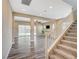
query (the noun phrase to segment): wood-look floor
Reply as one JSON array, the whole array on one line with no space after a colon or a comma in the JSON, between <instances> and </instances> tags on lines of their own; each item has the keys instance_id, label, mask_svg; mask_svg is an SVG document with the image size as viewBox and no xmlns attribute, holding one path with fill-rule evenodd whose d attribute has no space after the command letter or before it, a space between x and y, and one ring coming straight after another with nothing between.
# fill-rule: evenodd
<instances>
[{"instance_id":1,"label":"wood-look floor","mask_svg":"<svg viewBox=\"0 0 79 59\"><path fill-rule=\"evenodd\" d=\"M9 55L7 59L45 59L45 44L44 41L45 43L44 39L46 38L43 37L39 38L41 37L37 38L35 37L33 41L32 39L31 41L30 36L26 36L28 37L21 37L17 38L15 44L11 46L13 47L11 49Z\"/></svg>"}]
</instances>

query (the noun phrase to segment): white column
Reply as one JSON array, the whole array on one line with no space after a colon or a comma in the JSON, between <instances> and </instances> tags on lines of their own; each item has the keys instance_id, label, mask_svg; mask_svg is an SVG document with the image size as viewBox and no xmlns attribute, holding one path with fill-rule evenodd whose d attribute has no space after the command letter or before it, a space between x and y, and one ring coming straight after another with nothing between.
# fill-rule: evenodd
<instances>
[{"instance_id":1,"label":"white column","mask_svg":"<svg viewBox=\"0 0 79 59\"><path fill-rule=\"evenodd\" d=\"M34 56L35 52L34 54L35 49L35 45L34 38L34 18L32 16L30 23L31 30L30 31L30 55L33 56Z\"/></svg>"},{"instance_id":2,"label":"white column","mask_svg":"<svg viewBox=\"0 0 79 59\"><path fill-rule=\"evenodd\" d=\"M30 34L30 40L34 40L34 18L32 16L30 24L31 29L30 32L31 36Z\"/></svg>"},{"instance_id":3,"label":"white column","mask_svg":"<svg viewBox=\"0 0 79 59\"><path fill-rule=\"evenodd\" d=\"M18 25L15 21L13 16L13 18L12 29L12 43L14 44L13 47L18 48Z\"/></svg>"}]
</instances>

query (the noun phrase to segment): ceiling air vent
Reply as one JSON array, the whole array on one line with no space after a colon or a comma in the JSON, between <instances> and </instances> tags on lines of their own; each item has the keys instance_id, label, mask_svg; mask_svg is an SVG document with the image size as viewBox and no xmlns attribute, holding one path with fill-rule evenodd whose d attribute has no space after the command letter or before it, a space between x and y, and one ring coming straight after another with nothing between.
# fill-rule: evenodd
<instances>
[{"instance_id":1,"label":"ceiling air vent","mask_svg":"<svg viewBox=\"0 0 79 59\"><path fill-rule=\"evenodd\" d=\"M27 5L29 6L32 0L22 0L22 4Z\"/></svg>"}]
</instances>

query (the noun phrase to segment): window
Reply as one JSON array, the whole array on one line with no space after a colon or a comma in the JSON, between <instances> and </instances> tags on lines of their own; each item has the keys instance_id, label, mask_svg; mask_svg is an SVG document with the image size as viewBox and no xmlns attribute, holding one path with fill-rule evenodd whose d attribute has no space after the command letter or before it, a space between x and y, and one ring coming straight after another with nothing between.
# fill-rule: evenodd
<instances>
[{"instance_id":1,"label":"window","mask_svg":"<svg viewBox=\"0 0 79 59\"><path fill-rule=\"evenodd\" d=\"M19 28L19 36L31 35L30 34L30 26L28 25L20 25L18 26Z\"/></svg>"},{"instance_id":2,"label":"window","mask_svg":"<svg viewBox=\"0 0 79 59\"><path fill-rule=\"evenodd\" d=\"M26 35L30 36L30 32L31 28L30 25L19 25L18 28L19 33L17 34L20 36L26 36ZM36 35L36 26L34 26L34 35Z\"/></svg>"}]
</instances>

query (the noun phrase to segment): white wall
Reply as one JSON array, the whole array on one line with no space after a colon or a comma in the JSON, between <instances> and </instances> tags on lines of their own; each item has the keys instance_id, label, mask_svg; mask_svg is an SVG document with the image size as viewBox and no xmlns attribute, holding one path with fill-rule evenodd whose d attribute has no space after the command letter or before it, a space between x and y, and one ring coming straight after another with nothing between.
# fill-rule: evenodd
<instances>
[{"instance_id":1,"label":"white wall","mask_svg":"<svg viewBox=\"0 0 79 59\"><path fill-rule=\"evenodd\" d=\"M60 19L55 22L55 28L53 36L55 33L55 39L59 37L70 24L74 21L73 17L73 13L71 11L70 15L66 16L68 17L62 18Z\"/></svg>"},{"instance_id":2,"label":"white wall","mask_svg":"<svg viewBox=\"0 0 79 59\"><path fill-rule=\"evenodd\" d=\"M77 0L62 0L65 2L71 5L75 11L77 8Z\"/></svg>"},{"instance_id":3,"label":"white wall","mask_svg":"<svg viewBox=\"0 0 79 59\"><path fill-rule=\"evenodd\" d=\"M62 0L65 2L71 5L73 9L74 17L75 20L77 20L77 0Z\"/></svg>"},{"instance_id":4,"label":"white wall","mask_svg":"<svg viewBox=\"0 0 79 59\"><path fill-rule=\"evenodd\" d=\"M3 29L2 33L3 31L2 36L2 59L7 59L8 54L12 45L12 12L10 7L9 2L8 0L2 0L3 2L2 8L3 6L2 11L3 9L2 14L2 19L3 17L2 21L3 20L2 24L3 22L2 26L2 31Z\"/></svg>"}]
</instances>

